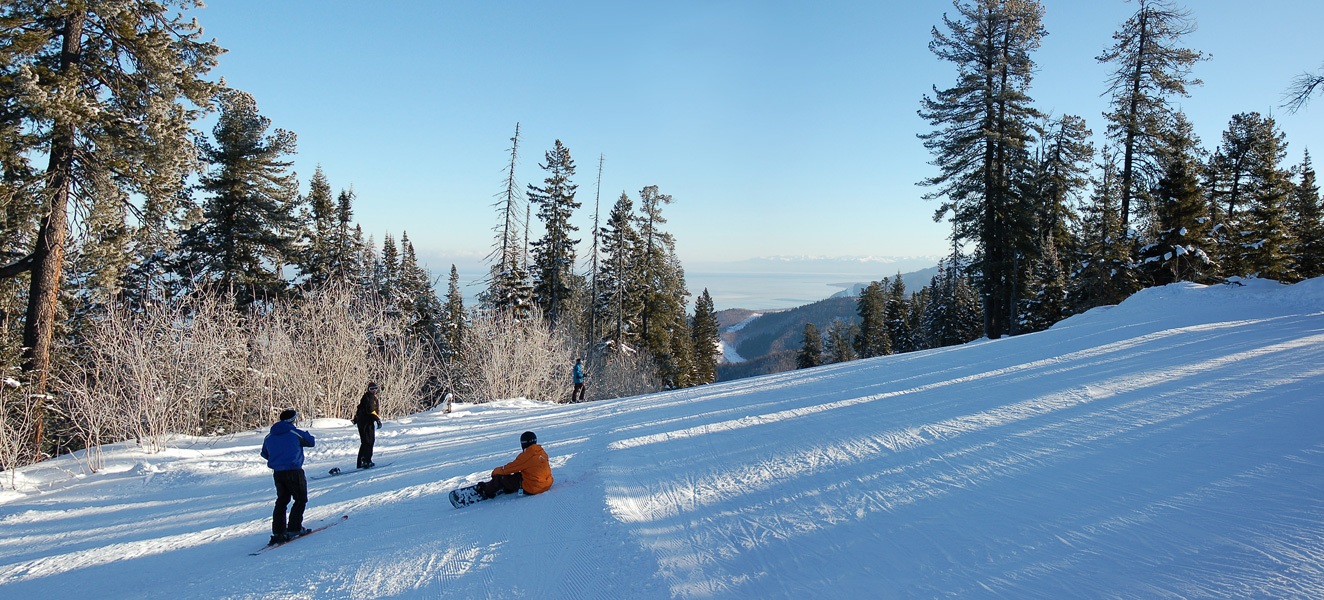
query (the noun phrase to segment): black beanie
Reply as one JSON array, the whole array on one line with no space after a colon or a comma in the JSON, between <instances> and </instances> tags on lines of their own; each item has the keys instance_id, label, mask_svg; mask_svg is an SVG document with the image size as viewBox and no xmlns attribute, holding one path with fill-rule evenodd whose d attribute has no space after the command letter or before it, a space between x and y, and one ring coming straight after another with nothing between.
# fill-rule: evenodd
<instances>
[{"instance_id":1,"label":"black beanie","mask_svg":"<svg viewBox=\"0 0 1324 600\"><path fill-rule=\"evenodd\" d=\"M537 439L535 434L531 431L527 431L522 434L520 439L522 448L527 448L531 445L537 443Z\"/></svg>"},{"instance_id":2,"label":"black beanie","mask_svg":"<svg viewBox=\"0 0 1324 600\"><path fill-rule=\"evenodd\" d=\"M292 422L297 419L298 414L296 410L292 409L286 409L280 413L280 420L283 421Z\"/></svg>"}]
</instances>

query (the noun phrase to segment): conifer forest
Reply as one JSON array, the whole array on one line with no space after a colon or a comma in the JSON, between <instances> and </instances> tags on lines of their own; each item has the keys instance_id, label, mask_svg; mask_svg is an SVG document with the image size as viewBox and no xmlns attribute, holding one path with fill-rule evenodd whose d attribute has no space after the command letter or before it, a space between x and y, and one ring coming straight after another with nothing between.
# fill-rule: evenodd
<instances>
[{"instance_id":1,"label":"conifer forest","mask_svg":"<svg viewBox=\"0 0 1324 600\"><path fill-rule=\"evenodd\" d=\"M331 187L336 173L294 173L298 136L262 114L261 100L210 75L224 55L218 41L206 41L190 0L14 1L0 9L0 471L104 443L134 438L146 448L161 448L172 435L215 436L266 425L285 407L305 415L349 418L366 381L381 383L383 418L434 408L448 397L465 403L510 398L569 402L571 365L581 356L592 378L590 401L712 383L720 356L718 318L708 290L689 290L666 209L674 202L664 182L637 181L637 191L601 194L602 156L577 157L560 141L530 149L513 114L507 155L491 157L505 182L474 202L491 206L492 240L477 301L466 307L457 268L435 274L421 263L407 232L377 239L355 222L355 207L385 200ZM1324 211L1310 155L1289 165L1288 136L1268 113L1230 114L1220 140L1199 140L1179 101L1200 93L1199 64L1208 58L1185 42L1197 16L1172 0L1138 0L1097 59L1112 75L1097 84L1111 101L1105 115L1047 114L1032 100L1045 3L1035 0L957 0L933 29L929 49L952 75L915 102L930 129L916 133L934 168L913 201L931 203L936 221L950 224L950 254L933 280L909 291L899 275L870 284L858 297L859 322L806 327L797 366L805 367L1040 331L1071 315L1118 302L1143 288L1176 282L1223 283L1254 276L1290 283L1324 274ZM1322 76L1308 74L1289 82L1285 110L1310 110ZM592 230L578 230L573 215L591 215Z\"/></svg>"}]
</instances>

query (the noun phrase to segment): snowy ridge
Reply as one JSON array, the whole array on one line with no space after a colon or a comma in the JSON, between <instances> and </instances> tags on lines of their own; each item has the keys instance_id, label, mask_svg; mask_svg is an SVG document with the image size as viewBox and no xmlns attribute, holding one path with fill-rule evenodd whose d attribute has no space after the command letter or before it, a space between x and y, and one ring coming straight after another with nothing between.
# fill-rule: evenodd
<instances>
[{"instance_id":1,"label":"snowy ridge","mask_svg":"<svg viewBox=\"0 0 1324 600\"><path fill-rule=\"evenodd\" d=\"M545 597L549 598L960 597L1007 598L1118 597L1324 597L1324 321L1324 279L1287 286L1253 280L1230 286L1173 285L1141 292L1119 306L1089 311L1038 334L766 376L643 397L565 406L512 399L391 420L378 433L377 455L395 463L379 471L310 482L309 522L351 514L353 518L307 541L251 558L268 536L272 479L257 453L262 431L211 439L180 438L168 452L148 455L126 443L106 448L107 469L88 475L74 457L64 457L12 473L19 490L0 492L0 597L213 598ZM540 496L503 498L455 511L445 496L514 457L523 430L535 430L552 459L556 486ZM309 424L319 443L307 453L310 473L353 464L358 442L349 422L320 418Z\"/></svg>"}]
</instances>

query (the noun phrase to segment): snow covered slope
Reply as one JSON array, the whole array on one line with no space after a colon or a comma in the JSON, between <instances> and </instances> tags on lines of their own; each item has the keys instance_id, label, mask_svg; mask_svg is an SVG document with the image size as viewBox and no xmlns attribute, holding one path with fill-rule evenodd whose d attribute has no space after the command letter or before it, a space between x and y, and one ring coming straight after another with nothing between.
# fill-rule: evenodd
<instances>
[{"instance_id":1,"label":"snow covered slope","mask_svg":"<svg viewBox=\"0 0 1324 600\"><path fill-rule=\"evenodd\" d=\"M0 494L0 598L366 598L389 597L522 598L1119 597L1324 597L1324 279L1289 286L1256 281L1239 286L1176 285L1144 291L1119 306L1091 311L1040 334L793 372L643 397L565 406L513 400L390 421L378 434L378 459L391 467L310 482L309 521L351 515L344 524L257 557L247 555L267 538L273 487L257 451L262 433L175 442L176 450L147 456L127 445L107 449L108 469L87 475L71 456L21 470L17 490ZM523 430L535 430L553 459L556 486L538 497L504 497L456 511L444 496L514 457ZM307 454L309 473L352 467L358 439L346 421L311 422L319 444Z\"/></svg>"}]
</instances>

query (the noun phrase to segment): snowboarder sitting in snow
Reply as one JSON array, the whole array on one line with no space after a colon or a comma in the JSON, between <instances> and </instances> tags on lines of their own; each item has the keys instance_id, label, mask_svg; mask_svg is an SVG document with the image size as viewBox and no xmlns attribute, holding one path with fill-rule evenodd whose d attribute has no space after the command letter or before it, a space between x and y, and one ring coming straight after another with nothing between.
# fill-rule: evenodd
<instances>
[{"instance_id":1,"label":"snowboarder sitting in snow","mask_svg":"<svg viewBox=\"0 0 1324 600\"><path fill-rule=\"evenodd\" d=\"M307 483L303 469L304 455L303 448L315 446L315 439L313 435L294 426L299 414L293 409L288 409L280 413L280 420L271 426L270 431L264 440L260 453L272 470L277 494L273 515L271 544L278 544L308 533L309 529L303 527L303 515L307 500ZM286 508L292 498L294 502L287 523Z\"/></svg>"},{"instance_id":2,"label":"snowboarder sitting in snow","mask_svg":"<svg viewBox=\"0 0 1324 600\"><path fill-rule=\"evenodd\" d=\"M358 404L355 415L352 421L357 426L361 441L357 462L357 468L362 469L373 467L375 464L372 459L375 442L375 429L381 429L382 423L378 414L379 404L376 393L379 389L377 383L369 383L365 393Z\"/></svg>"},{"instance_id":3,"label":"snowboarder sitting in snow","mask_svg":"<svg viewBox=\"0 0 1324 600\"><path fill-rule=\"evenodd\" d=\"M527 430L521 436L521 452L514 461L493 470L491 481L480 483L477 488L478 493L489 499L501 493L514 493L522 488L525 494L531 495L541 493L549 489L554 483L547 454L537 442L536 434Z\"/></svg>"}]
</instances>

